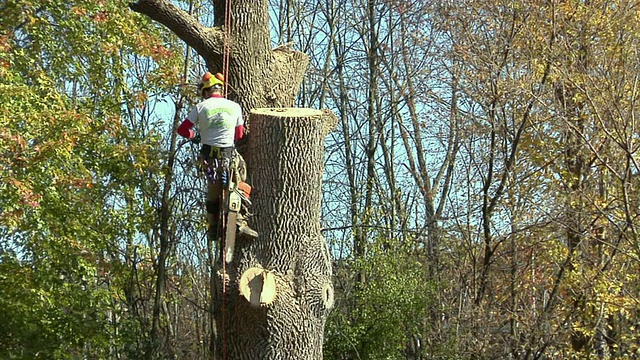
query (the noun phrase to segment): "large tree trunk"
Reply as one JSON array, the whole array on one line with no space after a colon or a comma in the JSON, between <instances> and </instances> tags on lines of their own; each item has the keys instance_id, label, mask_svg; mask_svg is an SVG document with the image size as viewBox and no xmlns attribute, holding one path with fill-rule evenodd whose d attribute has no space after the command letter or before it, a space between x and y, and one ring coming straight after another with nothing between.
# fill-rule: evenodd
<instances>
[{"instance_id":1,"label":"large tree trunk","mask_svg":"<svg viewBox=\"0 0 640 360\"><path fill-rule=\"evenodd\" d=\"M320 232L321 185L324 162L324 139L329 128L335 125L335 117L318 109L255 109L250 115L254 132L246 160L249 168L253 169L253 217L250 222L260 235L256 240L238 239L232 263L227 266L229 281L226 296L222 294L217 314L220 354L230 359L322 359L323 334L326 317L333 303L332 270L327 244ZM241 276L265 270L265 280L256 282L240 291ZM267 284L268 280L275 280L275 299L272 292L274 284Z\"/></svg>"},{"instance_id":2,"label":"large tree trunk","mask_svg":"<svg viewBox=\"0 0 640 360\"><path fill-rule=\"evenodd\" d=\"M248 147L240 149L248 165L249 183L254 186L251 224L261 235L251 242L238 237L232 262L226 266L227 284L224 290L220 281L213 311L216 321L215 357L229 359L322 359L323 334L326 317L333 303L332 270L327 245L320 232L321 184L324 160L324 139L336 120L332 113L309 109L282 109L293 105L308 64L308 56L285 45L270 49L267 0L233 0L232 4L229 79L230 91L229 98L240 103L245 113L252 109L263 108L252 112ZM222 72L222 59L225 31L220 20L224 15L223 1L215 1L216 27L204 27L196 19L167 0L139 0L130 4L131 8L165 25L201 55L212 72ZM249 282L241 295L239 287L243 275L258 275ZM219 275L223 269L216 269Z\"/></svg>"}]
</instances>

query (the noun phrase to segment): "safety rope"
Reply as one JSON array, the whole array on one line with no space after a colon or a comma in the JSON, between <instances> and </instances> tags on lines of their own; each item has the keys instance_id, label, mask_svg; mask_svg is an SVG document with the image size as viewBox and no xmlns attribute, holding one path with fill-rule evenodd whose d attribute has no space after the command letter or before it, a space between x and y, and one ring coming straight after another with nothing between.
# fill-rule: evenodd
<instances>
[{"instance_id":1,"label":"safety rope","mask_svg":"<svg viewBox=\"0 0 640 360\"><path fill-rule=\"evenodd\" d=\"M226 253L225 249L226 245L227 220L225 212L226 202L224 184L220 195L221 224L221 245L220 247L222 255L222 309L221 313L222 341L222 359L227 360L227 316L226 312L227 308L226 269ZM224 89L224 97L227 98L229 91L229 69L231 46L230 48L231 34L231 0L225 0L224 32L223 67Z\"/></svg>"},{"instance_id":2,"label":"safety rope","mask_svg":"<svg viewBox=\"0 0 640 360\"><path fill-rule=\"evenodd\" d=\"M221 313L222 337L222 359L227 360L227 339L226 308L227 304L226 301L226 279L227 275L226 268L226 250L225 252L226 244L227 220L225 213L225 200L226 202L225 193L224 184L220 195L221 227L221 241L220 245L222 262L222 309Z\"/></svg>"},{"instance_id":3,"label":"safety rope","mask_svg":"<svg viewBox=\"0 0 640 360\"><path fill-rule=\"evenodd\" d=\"M231 50L230 46L231 36L231 0L225 0L225 10L224 27L225 29L224 34L223 65L224 87L224 96L227 97L229 88L228 84L229 74L230 52Z\"/></svg>"}]
</instances>

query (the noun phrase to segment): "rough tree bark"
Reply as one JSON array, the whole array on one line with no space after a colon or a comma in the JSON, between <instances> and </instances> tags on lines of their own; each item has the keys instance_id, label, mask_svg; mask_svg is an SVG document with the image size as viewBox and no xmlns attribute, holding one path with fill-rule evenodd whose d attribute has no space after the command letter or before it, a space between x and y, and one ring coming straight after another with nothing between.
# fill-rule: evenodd
<instances>
[{"instance_id":1,"label":"rough tree bark","mask_svg":"<svg viewBox=\"0 0 640 360\"><path fill-rule=\"evenodd\" d=\"M244 110L261 107L283 107L292 106L298 93L309 62L308 56L285 45L271 49L269 39L268 0L233 0L232 4L229 77L230 91L230 98L240 103ZM166 26L202 56L211 71L222 72L222 56L224 45L224 26L204 27L198 20L167 0L140 0L130 4L132 10L144 14ZM224 14L224 3L214 1L217 24Z\"/></svg>"},{"instance_id":2,"label":"rough tree bark","mask_svg":"<svg viewBox=\"0 0 640 360\"><path fill-rule=\"evenodd\" d=\"M255 214L255 229L261 234L258 239L251 241L239 240L236 246L234 262L230 266L231 285L228 295L229 307L225 309L229 313L232 326L227 328L228 353L231 359L322 359L322 346L325 320L333 303L333 294L331 262L326 242L320 232L321 185L324 159L324 138L329 128L335 125L335 118L330 114L310 109L270 109L254 109L251 116L254 132L246 160L249 168L253 169L254 192L252 209ZM233 282L255 267L264 269L275 278L276 295L273 303L254 306L240 294ZM247 298L261 298L252 293L269 290L259 284L250 292L242 291Z\"/></svg>"},{"instance_id":3,"label":"rough tree bark","mask_svg":"<svg viewBox=\"0 0 640 360\"><path fill-rule=\"evenodd\" d=\"M229 74L230 98L240 103L245 113L252 109L248 152L243 154L248 165L249 179L254 188L251 225L261 234L257 240L249 241L239 238L236 244L233 261L225 267L228 277L225 297L219 292L214 312L217 328L215 357L230 359L322 359L322 346L325 320L333 303L332 269L327 245L320 232L319 220L325 137L336 121L332 113L309 109L283 109L293 105L308 64L308 56L285 45L271 50L269 39L268 1L233 0L232 5L230 70ZM129 5L132 10L144 14L166 26L202 56L211 71L218 72L222 70L222 51L224 44L224 30L222 26L207 28L196 19L167 0L140 0ZM214 0L216 25L224 18L224 2ZM241 279L244 287L240 290Z\"/></svg>"}]
</instances>

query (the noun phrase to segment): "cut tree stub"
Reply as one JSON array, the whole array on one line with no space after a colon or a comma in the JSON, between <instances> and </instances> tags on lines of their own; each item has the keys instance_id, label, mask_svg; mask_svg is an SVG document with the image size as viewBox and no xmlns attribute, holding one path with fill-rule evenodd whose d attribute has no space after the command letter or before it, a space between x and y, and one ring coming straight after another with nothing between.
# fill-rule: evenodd
<instances>
[{"instance_id":1,"label":"cut tree stub","mask_svg":"<svg viewBox=\"0 0 640 360\"><path fill-rule=\"evenodd\" d=\"M266 305L270 304L276 298L276 286L275 279L273 274L259 267L252 267L244 272L241 277L239 286L240 290L240 294L244 296L253 306Z\"/></svg>"},{"instance_id":2,"label":"cut tree stub","mask_svg":"<svg viewBox=\"0 0 640 360\"><path fill-rule=\"evenodd\" d=\"M327 243L321 232L320 222L323 178L325 156L324 147L325 136L335 127L337 120L331 111L305 108L258 108L250 112L250 130L245 157L248 170L248 183L253 186L250 211L253 215L248 218L249 225L259 233L259 237L251 241L238 240L233 260L228 270L239 286L231 288L227 295L227 313L231 325L217 329L226 332L228 359L304 360L321 360L326 319L334 301L333 296L331 259ZM215 315L221 319L222 312Z\"/></svg>"},{"instance_id":3,"label":"cut tree stub","mask_svg":"<svg viewBox=\"0 0 640 360\"><path fill-rule=\"evenodd\" d=\"M251 111L252 114L261 115L281 117L287 117L292 118L299 117L322 116L324 111L314 109L306 108L258 108Z\"/></svg>"},{"instance_id":4,"label":"cut tree stub","mask_svg":"<svg viewBox=\"0 0 640 360\"><path fill-rule=\"evenodd\" d=\"M251 110L251 136L248 153L245 157L249 171L249 181L254 188L251 211L254 215L249 221L251 226L260 234L257 240L249 245L251 255L241 260L240 272L259 264L270 271L282 274L299 271L301 250L309 247L314 239L321 237L320 226L322 180L324 168L324 140L328 129L335 125L335 118L330 112L307 108L259 108Z\"/></svg>"}]
</instances>

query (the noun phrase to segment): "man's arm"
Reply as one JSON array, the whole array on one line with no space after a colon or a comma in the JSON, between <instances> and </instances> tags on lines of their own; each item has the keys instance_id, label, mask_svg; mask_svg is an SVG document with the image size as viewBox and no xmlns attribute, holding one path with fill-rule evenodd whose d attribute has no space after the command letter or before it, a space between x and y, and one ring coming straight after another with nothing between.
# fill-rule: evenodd
<instances>
[{"instance_id":1,"label":"man's arm","mask_svg":"<svg viewBox=\"0 0 640 360\"><path fill-rule=\"evenodd\" d=\"M190 120L186 119L178 126L177 133L182 136L188 139L192 139L195 135L195 131L191 129L194 125Z\"/></svg>"},{"instance_id":2,"label":"man's arm","mask_svg":"<svg viewBox=\"0 0 640 360\"><path fill-rule=\"evenodd\" d=\"M245 129L243 124L242 124L235 127L235 135L234 139L236 142L243 138Z\"/></svg>"},{"instance_id":3,"label":"man's arm","mask_svg":"<svg viewBox=\"0 0 640 360\"><path fill-rule=\"evenodd\" d=\"M237 114L235 130L234 142L238 142L239 140L243 138L245 130L243 114L241 108L239 104L236 104L237 108Z\"/></svg>"}]
</instances>

